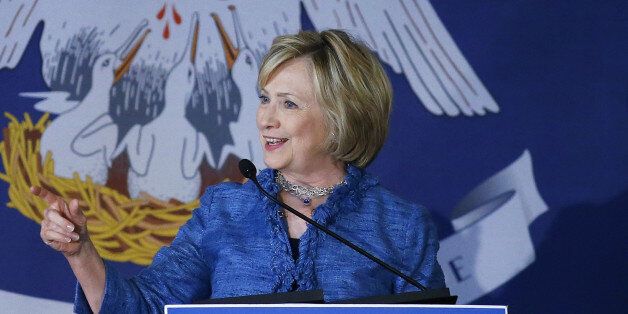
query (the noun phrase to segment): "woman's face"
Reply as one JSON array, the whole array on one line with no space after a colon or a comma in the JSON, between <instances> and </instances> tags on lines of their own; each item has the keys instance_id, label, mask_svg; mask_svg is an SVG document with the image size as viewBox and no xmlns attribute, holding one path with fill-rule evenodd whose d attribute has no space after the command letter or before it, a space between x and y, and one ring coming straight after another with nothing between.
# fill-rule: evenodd
<instances>
[{"instance_id":1,"label":"woman's face","mask_svg":"<svg viewBox=\"0 0 628 314\"><path fill-rule=\"evenodd\" d=\"M264 152L264 161L268 167L281 170L286 173L293 173L306 174L311 171L315 171L333 163L332 158L322 147L326 136L326 130L320 105L315 98L314 89L309 61L303 58L297 58L283 64L262 88L260 94L260 104L257 114L257 123L260 133L260 139Z\"/></svg>"}]
</instances>

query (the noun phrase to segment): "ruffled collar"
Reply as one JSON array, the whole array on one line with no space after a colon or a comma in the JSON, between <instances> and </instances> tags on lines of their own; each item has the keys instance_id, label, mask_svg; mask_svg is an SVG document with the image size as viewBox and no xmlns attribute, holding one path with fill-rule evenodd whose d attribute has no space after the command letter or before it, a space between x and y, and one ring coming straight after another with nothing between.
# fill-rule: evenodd
<instances>
[{"instance_id":1,"label":"ruffled collar","mask_svg":"<svg viewBox=\"0 0 628 314\"><path fill-rule=\"evenodd\" d=\"M260 191L258 195L262 204L271 228L271 246L273 250L272 267L276 277L274 291L288 291L292 284L292 281L296 280L300 290L316 289L318 285L314 270L315 249L319 240L319 232L313 228L309 228L301 238L300 249L301 255L296 266L292 258L285 223L278 212L279 206L266 197ZM320 224L326 226L330 224L340 211L352 211L359 207L362 196L366 190L378 184L378 180L361 169L352 165L347 165L345 178L346 184L338 186L327 199L325 203L318 206L312 218ZM257 178L261 186L273 196L277 196L280 190L279 185L275 182L276 170L272 169L264 169L258 174Z\"/></svg>"},{"instance_id":2,"label":"ruffled collar","mask_svg":"<svg viewBox=\"0 0 628 314\"><path fill-rule=\"evenodd\" d=\"M346 173L345 178L346 184L337 187L328 198L326 202L317 208L317 213L321 211L325 206L328 210L324 216L332 216L336 214L338 210L346 206L337 206L340 205L349 205L356 206L358 200L363 193L370 188L378 184L378 180L374 177L362 169L350 164L346 167ZM280 187L275 181L276 174L277 170L266 168L259 173L257 177L261 186L272 195L276 196L280 192ZM262 194L260 197L265 198ZM269 200L267 202L273 202Z\"/></svg>"}]
</instances>

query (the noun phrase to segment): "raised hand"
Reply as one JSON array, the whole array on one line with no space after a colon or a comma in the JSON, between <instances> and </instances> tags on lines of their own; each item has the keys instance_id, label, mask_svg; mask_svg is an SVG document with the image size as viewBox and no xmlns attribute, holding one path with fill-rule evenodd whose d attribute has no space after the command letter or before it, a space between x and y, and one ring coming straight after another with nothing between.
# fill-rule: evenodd
<instances>
[{"instance_id":1,"label":"raised hand","mask_svg":"<svg viewBox=\"0 0 628 314\"><path fill-rule=\"evenodd\" d=\"M41 224L40 236L46 244L68 257L79 254L84 244L89 241L86 225L87 220L78 206L78 200L74 199L68 204L63 198L41 187L31 187L30 192L47 202L48 207L44 212L44 218Z\"/></svg>"},{"instance_id":2,"label":"raised hand","mask_svg":"<svg viewBox=\"0 0 628 314\"><path fill-rule=\"evenodd\" d=\"M105 283L105 268L104 263L89 239L86 224L87 220L78 206L78 200L74 199L68 204L63 198L41 187L30 187L31 193L39 197L48 203L48 207L44 213L44 218L41 224L40 236L45 243L54 249L64 254L80 284L93 312L99 312L104 293Z\"/></svg>"}]
</instances>

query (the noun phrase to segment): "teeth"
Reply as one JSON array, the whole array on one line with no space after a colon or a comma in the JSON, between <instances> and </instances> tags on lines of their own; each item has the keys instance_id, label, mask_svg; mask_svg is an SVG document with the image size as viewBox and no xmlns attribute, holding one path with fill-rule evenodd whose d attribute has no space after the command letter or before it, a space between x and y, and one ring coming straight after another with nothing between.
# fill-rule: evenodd
<instances>
[{"instance_id":1,"label":"teeth","mask_svg":"<svg viewBox=\"0 0 628 314\"><path fill-rule=\"evenodd\" d=\"M272 138L268 138L266 139L267 143L272 144L276 144L278 143L286 141L283 139Z\"/></svg>"}]
</instances>

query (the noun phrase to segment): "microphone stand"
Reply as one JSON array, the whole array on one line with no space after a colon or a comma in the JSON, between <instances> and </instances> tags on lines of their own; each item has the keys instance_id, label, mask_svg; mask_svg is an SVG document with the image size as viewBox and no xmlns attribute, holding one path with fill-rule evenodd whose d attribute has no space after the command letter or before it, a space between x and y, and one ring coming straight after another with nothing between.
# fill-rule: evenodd
<instances>
[{"instance_id":1,"label":"microphone stand","mask_svg":"<svg viewBox=\"0 0 628 314\"><path fill-rule=\"evenodd\" d=\"M458 296L451 296L448 288L436 289L429 290L414 279L410 277L378 258L315 221L282 202L267 192L260 184L257 179L256 174L257 170L253 163L247 159L242 159L239 163L239 168L244 177L250 179L265 196L300 218L359 253L380 265L419 289L419 292L410 292L391 295L344 300L336 303L361 303L366 304L370 303L387 304L455 304Z\"/></svg>"}]
</instances>

